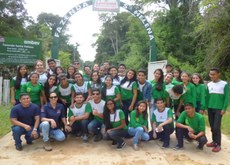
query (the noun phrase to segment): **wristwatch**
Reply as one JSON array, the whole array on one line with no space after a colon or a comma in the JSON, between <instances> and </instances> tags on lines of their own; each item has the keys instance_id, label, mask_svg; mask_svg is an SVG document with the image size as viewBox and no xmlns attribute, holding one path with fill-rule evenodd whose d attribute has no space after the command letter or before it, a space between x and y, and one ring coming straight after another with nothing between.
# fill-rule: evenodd
<instances>
[{"instance_id":1,"label":"wristwatch","mask_svg":"<svg viewBox=\"0 0 230 165\"><path fill-rule=\"evenodd\" d=\"M33 128L33 131L37 131L37 128Z\"/></svg>"}]
</instances>

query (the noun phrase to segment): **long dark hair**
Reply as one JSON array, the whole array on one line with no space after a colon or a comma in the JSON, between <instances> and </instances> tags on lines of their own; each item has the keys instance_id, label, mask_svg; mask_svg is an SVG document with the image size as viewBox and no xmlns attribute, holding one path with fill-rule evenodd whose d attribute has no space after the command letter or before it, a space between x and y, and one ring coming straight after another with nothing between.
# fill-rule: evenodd
<instances>
[{"instance_id":1,"label":"long dark hair","mask_svg":"<svg viewBox=\"0 0 230 165\"><path fill-rule=\"evenodd\" d=\"M162 69L158 69L160 68L156 69L154 72L155 74L158 70L160 72L161 76L157 82L156 83L155 89L159 91L163 90L164 77Z\"/></svg>"},{"instance_id":2,"label":"long dark hair","mask_svg":"<svg viewBox=\"0 0 230 165\"><path fill-rule=\"evenodd\" d=\"M96 84L97 84L101 85L102 83L100 76L98 71L92 71L91 76L90 74L90 79L93 83L93 81L92 77L95 72L98 76L98 80L97 78Z\"/></svg>"},{"instance_id":3,"label":"long dark hair","mask_svg":"<svg viewBox=\"0 0 230 165\"><path fill-rule=\"evenodd\" d=\"M111 127L112 129L112 125L110 119L110 111L107 107L107 103L110 102L112 102L114 105L114 112L116 115L116 105L114 100L112 99L110 99L106 101L104 108L103 114L104 122L106 130L110 129Z\"/></svg>"},{"instance_id":4,"label":"long dark hair","mask_svg":"<svg viewBox=\"0 0 230 165\"><path fill-rule=\"evenodd\" d=\"M136 75L136 71L132 69L130 69L126 74L125 78L123 79L122 80L120 84L121 85L125 83L126 81L130 81L128 85L128 88L132 83L133 82L137 80L136 78L137 76ZM129 80L127 76L127 75L129 71L132 71L134 74L133 78Z\"/></svg>"},{"instance_id":5,"label":"long dark hair","mask_svg":"<svg viewBox=\"0 0 230 165\"><path fill-rule=\"evenodd\" d=\"M115 79L118 81L120 81L120 79L118 75L118 70L116 66L112 66L108 69L108 73L110 76L110 73L109 73L112 68L115 68L117 71L117 75L116 73L115 77L112 78Z\"/></svg>"},{"instance_id":6,"label":"long dark hair","mask_svg":"<svg viewBox=\"0 0 230 165\"><path fill-rule=\"evenodd\" d=\"M182 82L181 78L181 74L182 72L180 68L174 68L173 72L176 71L177 71L179 72L179 76L177 77L174 78L179 82Z\"/></svg>"},{"instance_id":7,"label":"long dark hair","mask_svg":"<svg viewBox=\"0 0 230 165\"><path fill-rule=\"evenodd\" d=\"M68 72L66 72L67 74L67 79L72 79L70 78L74 79L74 76L76 72L76 69L74 65L70 65L70 66L69 65L66 71ZM73 75L70 75L68 71L70 69L68 68L72 68L71 67L74 68L74 72Z\"/></svg>"},{"instance_id":8,"label":"long dark hair","mask_svg":"<svg viewBox=\"0 0 230 165\"><path fill-rule=\"evenodd\" d=\"M27 82L28 80L28 73L26 72L24 76L25 77L22 77L21 73L20 75L20 69L24 67L26 68L24 69L27 69L26 66L27 65L21 64L17 67L17 73L15 83L15 87L14 85L15 89L20 89L21 82L22 78L24 78L25 78Z\"/></svg>"},{"instance_id":9,"label":"long dark hair","mask_svg":"<svg viewBox=\"0 0 230 165\"><path fill-rule=\"evenodd\" d=\"M49 97L50 91L50 87L48 82L50 77L55 77L55 81L53 85L56 86L57 84L57 76L54 74L50 74L47 79L45 83L44 84L44 89L47 100Z\"/></svg>"},{"instance_id":10,"label":"long dark hair","mask_svg":"<svg viewBox=\"0 0 230 165\"><path fill-rule=\"evenodd\" d=\"M146 109L145 110L142 114L143 114L143 117L146 121L147 117L147 102L143 100L141 101L139 101L136 106L136 117L138 118L140 114L138 108L139 105L143 103L146 105Z\"/></svg>"},{"instance_id":11,"label":"long dark hair","mask_svg":"<svg viewBox=\"0 0 230 165\"><path fill-rule=\"evenodd\" d=\"M106 94L107 86L105 82L101 90L101 95L103 100L106 100ZM111 75L107 75L105 78L106 81L107 78L111 78L112 82L113 83L113 77ZM113 85L113 84L112 84L112 85Z\"/></svg>"}]
</instances>

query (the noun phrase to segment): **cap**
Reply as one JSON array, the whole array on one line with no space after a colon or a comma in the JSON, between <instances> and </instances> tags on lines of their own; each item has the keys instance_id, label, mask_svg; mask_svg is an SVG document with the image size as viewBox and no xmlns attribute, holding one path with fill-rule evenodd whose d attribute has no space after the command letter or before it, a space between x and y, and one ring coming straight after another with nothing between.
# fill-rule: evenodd
<instances>
[{"instance_id":1,"label":"cap","mask_svg":"<svg viewBox=\"0 0 230 165\"><path fill-rule=\"evenodd\" d=\"M68 76L64 73L60 73L58 76L58 77L60 80L68 78L66 77Z\"/></svg>"}]
</instances>

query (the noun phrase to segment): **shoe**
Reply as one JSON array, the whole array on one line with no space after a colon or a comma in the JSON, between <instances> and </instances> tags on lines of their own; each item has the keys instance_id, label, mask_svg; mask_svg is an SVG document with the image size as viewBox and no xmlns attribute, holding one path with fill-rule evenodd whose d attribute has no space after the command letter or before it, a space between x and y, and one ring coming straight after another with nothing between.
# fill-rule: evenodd
<instances>
[{"instance_id":1,"label":"shoe","mask_svg":"<svg viewBox=\"0 0 230 165\"><path fill-rule=\"evenodd\" d=\"M23 150L23 148L21 144L17 145L16 146L16 150L21 151Z\"/></svg>"},{"instance_id":2,"label":"shoe","mask_svg":"<svg viewBox=\"0 0 230 165\"><path fill-rule=\"evenodd\" d=\"M185 138L184 140L186 144L188 144L192 142L193 140L189 138Z\"/></svg>"},{"instance_id":3,"label":"shoe","mask_svg":"<svg viewBox=\"0 0 230 165\"><path fill-rule=\"evenodd\" d=\"M136 152L137 150L138 152L139 148L137 144L133 144L133 148Z\"/></svg>"},{"instance_id":4,"label":"shoe","mask_svg":"<svg viewBox=\"0 0 230 165\"><path fill-rule=\"evenodd\" d=\"M126 144L127 143L123 142L117 146L118 151L119 149L123 149L126 145Z\"/></svg>"},{"instance_id":5,"label":"shoe","mask_svg":"<svg viewBox=\"0 0 230 165\"><path fill-rule=\"evenodd\" d=\"M82 133L81 132L77 132L76 135L76 137L81 137L82 135Z\"/></svg>"},{"instance_id":6,"label":"shoe","mask_svg":"<svg viewBox=\"0 0 230 165\"><path fill-rule=\"evenodd\" d=\"M28 145L32 145L34 143L31 141L27 141L26 142Z\"/></svg>"},{"instance_id":7,"label":"shoe","mask_svg":"<svg viewBox=\"0 0 230 165\"><path fill-rule=\"evenodd\" d=\"M82 136L82 139L84 143L87 143L88 141L88 136L86 134Z\"/></svg>"},{"instance_id":8,"label":"shoe","mask_svg":"<svg viewBox=\"0 0 230 165\"><path fill-rule=\"evenodd\" d=\"M96 135L95 134L94 141L94 142L98 142L102 139L102 135L100 134Z\"/></svg>"},{"instance_id":9,"label":"shoe","mask_svg":"<svg viewBox=\"0 0 230 165\"><path fill-rule=\"evenodd\" d=\"M177 145L172 149L177 150L179 150L183 148L182 146Z\"/></svg>"},{"instance_id":10,"label":"shoe","mask_svg":"<svg viewBox=\"0 0 230 165\"><path fill-rule=\"evenodd\" d=\"M44 143L43 148L47 151L52 151L52 146L50 145L50 141L49 140L45 142Z\"/></svg>"},{"instance_id":11,"label":"shoe","mask_svg":"<svg viewBox=\"0 0 230 165\"><path fill-rule=\"evenodd\" d=\"M169 144L167 143L163 143L162 147L160 148L164 149L169 148Z\"/></svg>"},{"instance_id":12,"label":"shoe","mask_svg":"<svg viewBox=\"0 0 230 165\"><path fill-rule=\"evenodd\" d=\"M113 146L118 144L117 143L116 141L112 141L112 144Z\"/></svg>"},{"instance_id":13,"label":"shoe","mask_svg":"<svg viewBox=\"0 0 230 165\"><path fill-rule=\"evenodd\" d=\"M212 150L212 152L219 152L221 149L222 148L218 145L216 145Z\"/></svg>"},{"instance_id":14,"label":"shoe","mask_svg":"<svg viewBox=\"0 0 230 165\"><path fill-rule=\"evenodd\" d=\"M209 147L216 147L216 143L212 142L211 143L207 143L206 146Z\"/></svg>"},{"instance_id":15,"label":"shoe","mask_svg":"<svg viewBox=\"0 0 230 165\"><path fill-rule=\"evenodd\" d=\"M203 150L203 146L198 145L196 148L196 149L201 150Z\"/></svg>"}]
</instances>

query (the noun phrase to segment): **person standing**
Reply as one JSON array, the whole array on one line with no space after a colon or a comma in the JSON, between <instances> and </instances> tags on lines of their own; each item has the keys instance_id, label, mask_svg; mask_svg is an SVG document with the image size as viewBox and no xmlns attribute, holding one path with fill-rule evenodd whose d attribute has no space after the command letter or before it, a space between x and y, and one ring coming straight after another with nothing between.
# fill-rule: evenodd
<instances>
[{"instance_id":1,"label":"person standing","mask_svg":"<svg viewBox=\"0 0 230 165\"><path fill-rule=\"evenodd\" d=\"M22 144L21 137L23 134L25 135L26 143L30 145L31 143L32 145L32 141L40 137L39 133L38 128L40 120L40 108L35 104L31 103L30 97L29 94L25 93L21 93L20 96L20 104L17 105L12 108L10 115L10 119L12 124L13 124L12 129L13 136L15 143L16 150L20 151L23 150Z\"/></svg>"},{"instance_id":2,"label":"person standing","mask_svg":"<svg viewBox=\"0 0 230 165\"><path fill-rule=\"evenodd\" d=\"M213 147L212 151L215 152L219 152L221 149L221 120L226 111L228 106L229 88L228 84L227 82L220 79L220 70L217 68L213 68L209 71L209 75L212 81L207 84L207 93L206 100L207 98L208 118L211 129L212 135L212 142L207 144L207 147Z\"/></svg>"},{"instance_id":3,"label":"person standing","mask_svg":"<svg viewBox=\"0 0 230 165\"><path fill-rule=\"evenodd\" d=\"M61 122L63 123L65 131L70 133L71 127L67 125L67 122L65 114L65 109L63 105L62 104L57 102L58 101L58 97L56 93L55 92L51 92L49 95L49 101L48 103L44 105L44 109L41 110L41 123L39 127L40 131L42 132L43 136L44 145L43 146L46 151L50 151L52 150L52 146L50 144L50 137L58 141L64 141L65 139L65 135L63 131L61 129Z\"/></svg>"}]
</instances>

